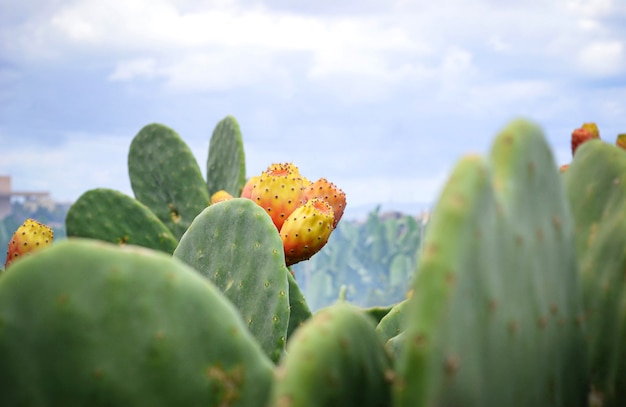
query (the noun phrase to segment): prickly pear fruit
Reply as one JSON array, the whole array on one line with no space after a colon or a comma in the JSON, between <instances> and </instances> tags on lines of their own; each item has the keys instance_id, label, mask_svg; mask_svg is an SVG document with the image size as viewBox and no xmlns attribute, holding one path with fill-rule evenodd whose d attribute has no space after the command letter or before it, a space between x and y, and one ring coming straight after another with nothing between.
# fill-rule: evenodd
<instances>
[{"instance_id":1,"label":"prickly pear fruit","mask_svg":"<svg viewBox=\"0 0 626 407\"><path fill-rule=\"evenodd\" d=\"M269 405L274 406L306 407L327 406L386 406L391 405L390 381L392 377L391 361L385 350L381 339L376 332L374 321L359 308L346 302L339 302L316 313L295 332L288 345L286 354L277 368Z\"/></svg>"},{"instance_id":2,"label":"prickly pear fruit","mask_svg":"<svg viewBox=\"0 0 626 407\"><path fill-rule=\"evenodd\" d=\"M0 405L5 406L221 406L265 406L272 380L273 365L250 334L240 315L216 287L188 266L166 254L142 248L127 246L122 247L92 240L74 238L65 240L15 263L10 271L0 279L0 384Z\"/></svg>"},{"instance_id":3,"label":"prickly pear fruit","mask_svg":"<svg viewBox=\"0 0 626 407\"><path fill-rule=\"evenodd\" d=\"M250 198L267 212L272 219L278 230L280 230L284 222L294 210L303 204L303 188L308 182L301 176L297 167L291 163L281 163L277 164L273 164L259 176L258 183L252 190Z\"/></svg>"},{"instance_id":4,"label":"prickly pear fruit","mask_svg":"<svg viewBox=\"0 0 626 407\"><path fill-rule=\"evenodd\" d=\"M319 198L324 200L330 204L333 209L334 214L333 229L334 229L341 218L344 212L346 204L346 194L334 184L323 178L319 179L304 189L304 197L305 201L314 198Z\"/></svg>"},{"instance_id":5,"label":"prickly pear fruit","mask_svg":"<svg viewBox=\"0 0 626 407\"><path fill-rule=\"evenodd\" d=\"M595 138L599 138L596 126L595 133L593 128L589 126L585 127L582 127L574 130L572 134L571 139L572 155L574 155L579 146L583 143L587 141Z\"/></svg>"},{"instance_id":6,"label":"prickly pear fruit","mask_svg":"<svg viewBox=\"0 0 626 407\"><path fill-rule=\"evenodd\" d=\"M589 130L592 135L592 138L599 139L600 137L599 130L597 124L594 122L587 122L589 123L585 123L580 127Z\"/></svg>"},{"instance_id":7,"label":"prickly pear fruit","mask_svg":"<svg viewBox=\"0 0 626 407\"><path fill-rule=\"evenodd\" d=\"M227 200L234 198L231 194L224 190L219 190L212 195L211 198L210 204L213 204Z\"/></svg>"},{"instance_id":8,"label":"prickly pear fruit","mask_svg":"<svg viewBox=\"0 0 626 407\"><path fill-rule=\"evenodd\" d=\"M41 248L48 246L52 243L54 234L53 230L49 227L35 220L29 218L17 229L9 242L5 265L5 270L14 261L18 258Z\"/></svg>"},{"instance_id":9,"label":"prickly pear fruit","mask_svg":"<svg viewBox=\"0 0 626 407\"><path fill-rule=\"evenodd\" d=\"M260 176L251 176L246 182L242 190L241 197L244 198L251 199L252 190L253 190L258 183Z\"/></svg>"},{"instance_id":10,"label":"prickly pear fruit","mask_svg":"<svg viewBox=\"0 0 626 407\"><path fill-rule=\"evenodd\" d=\"M616 141L616 145L621 148L626 150L626 133L621 133L623 134L618 134Z\"/></svg>"},{"instance_id":11,"label":"prickly pear fruit","mask_svg":"<svg viewBox=\"0 0 626 407\"><path fill-rule=\"evenodd\" d=\"M325 200L314 198L303 205L294 210L284 223L280 231L280 235L284 248L286 264L289 266L301 261L306 260L316 253L326 244L333 229L334 216L332 207Z\"/></svg>"}]
</instances>

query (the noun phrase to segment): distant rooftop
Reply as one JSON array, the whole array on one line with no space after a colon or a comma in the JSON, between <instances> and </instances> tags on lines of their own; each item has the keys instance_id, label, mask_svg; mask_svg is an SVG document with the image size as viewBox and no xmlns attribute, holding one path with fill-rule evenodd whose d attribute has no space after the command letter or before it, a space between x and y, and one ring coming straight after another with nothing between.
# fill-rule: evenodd
<instances>
[{"instance_id":1,"label":"distant rooftop","mask_svg":"<svg viewBox=\"0 0 626 407\"><path fill-rule=\"evenodd\" d=\"M0 175L0 219L2 219L11 213L11 199L15 197L36 198L47 198L51 195L49 192L35 191L16 191L12 190L11 180L11 176L5 175Z\"/></svg>"}]
</instances>

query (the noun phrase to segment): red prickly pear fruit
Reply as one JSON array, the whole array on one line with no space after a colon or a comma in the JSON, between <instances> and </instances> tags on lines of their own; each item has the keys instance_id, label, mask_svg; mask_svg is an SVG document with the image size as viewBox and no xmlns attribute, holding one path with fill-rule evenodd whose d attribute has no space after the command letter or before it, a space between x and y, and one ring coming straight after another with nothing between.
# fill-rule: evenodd
<instances>
[{"instance_id":1,"label":"red prickly pear fruit","mask_svg":"<svg viewBox=\"0 0 626 407\"><path fill-rule=\"evenodd\" d=\"M593 122L588 122L590 123L585 123L580 127L589 130L592 135L592 139L593 138L599 139L600 137L599 130L597 124Z\"/></svg>"},{"instance_id":2,"label":"red prickly pear fruit","mask_svg":"<svg viewBox=\"0 0 626 407\"><path fill-rule=\"evenodd\" d=\"M333 209L334 216L333 229L336 227L344 212L346 204L346 194L334 184L323 178L320 179L306 187L304 194L306 200L314 198L319 198L324 200L330 204Z\"/></svg>"},{"instance_id":3,"label":"red prickly pear fruit","mask_svg":"<svg viewBox=\"0 0 626 407\"><path fill-rule=\"evenodd\" d=\"M18 258L52 244L54 234L53 230L49 227L34 220L29 218L16 230L9 242L5 265L5 270L14 261Z\"/></svg>"},{"instance_id":4,"label":"red prickly pear fruit","mask_svg":"<svg viewBox=\"0 0 626 407\"><path fill-rule=\"evenodd\" d=\"M305 204L297 208L285 221L280 231L280 236L283 243L286 265L290 266L301 261L308 259L320 250L327 242L333 229L332 225L334 220L333 208L324 200L316 198L312 198Z\"/></svg>"},{"instance_id":5,"label":"red prickly pear fruit","mask_svg":"<svg viewBox=\"0 0 626 407\"><path fill-rule=\"evenodd\" d=\"M626 133L621 133L623 134L618 134L616 141L616 145L621 148L626 150Z\"/></svg>"},{"instance_id":6,"label":"red prickly pear fruit","mask_svg":"<svg viewBox=\"0 0 626 407\"><path fill-rule=\"evenodd\" d=\"M212 195L210 199L210 204L214 204L220 202L232 199L233 197L231 194L224 190L219 190Z\"/></svg>"},{"instance_id":7,"label":"red prickly pear fruit","mask_svg":"<svg viewBox=\"0 0 626 407\"><path fill-rule=\"evenodd\" d=\"M592 132L588 129L582 127L574 130L571 137L571 141L572 155L574 155L579 146L583 143L594 138Z\"/></svg>"},{"instance_id":8,"label":"red prickly pear fruit","mask_svg":"<svg viewBox=\"0 0 626 407\"><path fill-rule=\"evenodd\" d=\"M249 178L245 184L240 195L241 197L251 199L251 196L253 188L258 184L259 176L254 176L250 178Z\"/></svg>"},{"instance_id":9,"label":"red prickly pear fruit","mask_svg":"<svg viewBox=\"0 0 626 407\"><path fill-rule=\"evenodd\" d=\"M289 162L282 164L273 164L259 176L258 181L252 189L250 198L266 211L279 231L287 218L293 211L304 203L303 198L303 190L306 180L301 176L297 167Z\"/></svg>"}]
</instances>

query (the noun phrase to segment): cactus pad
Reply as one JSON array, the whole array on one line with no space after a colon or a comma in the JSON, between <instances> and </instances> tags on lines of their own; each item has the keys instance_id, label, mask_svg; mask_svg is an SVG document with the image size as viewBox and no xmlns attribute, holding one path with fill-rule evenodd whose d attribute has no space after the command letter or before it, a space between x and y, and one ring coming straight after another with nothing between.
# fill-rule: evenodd
<instances>
[{"instance_id":1,"label":"cactus pad","mask_svg":"<svg viewBox=\"0 0 626 407\"><path fill-rule=\"evenodd\" d=\"M70 208L66 216L66 229L68 237L79 237L103 240L112 243L137 245L165 252L171 254L176 248L178 241L171 232L155 215L151 210L133 198L118 191L104 188L98 188L84 192Z\"/></svg>"},{"instance_id":2,"label":"cactus pad","mask_svg":"<svg viewBox=\"0 0 626 407\"><path fill-rule=\"evenodd\" d=\"M142 128L132 141L130 147L128 157L128 168L131 185L135 198L150 208L171 231L178 240L192 221L210 202L210 196L198 164L189 148L176 132L162 124L151 124Z\"/></svg>"},{"instance_id":3,"label":"cactus pad","mask_svg":"<svg viewBox=\"0 0 626 407\"><path fill-rule=\"evenodd\" d=\"M271 397L271 405L284 407L351 406L388 406L390 401L390 389L391 367L389 358L375 329L374 321L360 309L348 303L341 301L316 313L297 330L288 345L286 354L277 368L276 378Z\"/></svg>"},{"instance_id":4,"label":"cactus pad","mask_svg":"<svg viewBox=\"0 0 626 407\"><path fill-rule=\"evenodd\" d=\"M407 319L394 390L395 406L585 406L587 399L587 381L576 258L571 217L557 166L541 131L537 126L524 120L516 120L508 125L495 140L488 160L473 155L462 158L453 171L431 216L413 285L414 292L405 307Z\"/></svg>"},{"instance_id":5,"label":"cactus pad","mask_svg":"<svg viewBox=\"0 0 626 407\"><path fill-rule=\"evenodd\" d=\"M619 147L596 140L591 140L580 147L566 174L564 179L576 226L576 243L579 259L586 326L586 333L589 346L589 364L594 396L603 400L605 406L626 406L626 282L624 275L626 262L626 153Z\"/></svg>"},{"instance_id":6,"label":"cactus pad","mask_svg":"<svg viewBox=\"0 0 626 407\"><path fill-rule=\"evenodd\" d=\"M263 209L247 198L234 198L214 204L204 210L194 221L181 239L174 256L184 261L216 284L240 311L249 328L272 360L278 361L284 349L289 321L289 304L288 271L285 264L282 243L275 227L270 218Z\"/></svg>"},{"instance_id":7,"label":"cactus pad","mask_svg":"<svg viewBox=\"0 0 626 407\"><path fill-rule=\"evenodd\" d=\"M2 385L0 405L117 406L252 406L263 405L269 394L272 378L272 364L249 333L236 310L217 289L188 266L166 254L135 247L122 248L106 243L83 239L67 239L16 263L0 280L0 381Z\"/></svg>"},{"instance_id":8,"label":"cactus pad","mask_svg":"<svg viewBox=\"0 0 626 407\"><path fill-rule=\"evenodd\" d=\"M241 131L235 118L231 116L227 116L217 124L210 141L206 168L207 174L206 179L208 191L210 196L218 191L223 190L236 197L240 196L241 191L246 181L245 155Z\"/></svg>"}]
</instances>

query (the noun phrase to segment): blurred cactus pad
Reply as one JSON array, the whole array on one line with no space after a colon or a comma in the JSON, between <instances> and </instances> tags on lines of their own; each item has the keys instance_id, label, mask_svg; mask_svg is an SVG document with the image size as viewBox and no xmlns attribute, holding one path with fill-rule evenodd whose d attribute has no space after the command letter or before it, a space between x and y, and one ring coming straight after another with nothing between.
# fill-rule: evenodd
<instances>
[{"instance_id":1,"label":"blurred cactus pad","mask_svg":"<svg viewBox=\"0 0 626 407\"><path fill-rule=\"evenodd\" d=\"M141 129L129 145L128 166L134 197L103 187L84 192L65 217L68 237L16 260L0 279L0 406L33 406L247 406L270 407L330 406L517 407L626 407L626 151L593 139L580 146L565 172L561 172L540 126L524 119L513 120L497 134L488 154L463 156L454 167L429 215L421 218L372 212L364 221L340 221L323 249L309 259L288 267L279 232L267 210L241 194L246 182L244 144L238 123L230 115L218 123L209 139L209 156L204 174L182 138L173 129L154 123ZM228 199L211 204L210 196L224 190Z\"/></svg>"}]
</instances>

